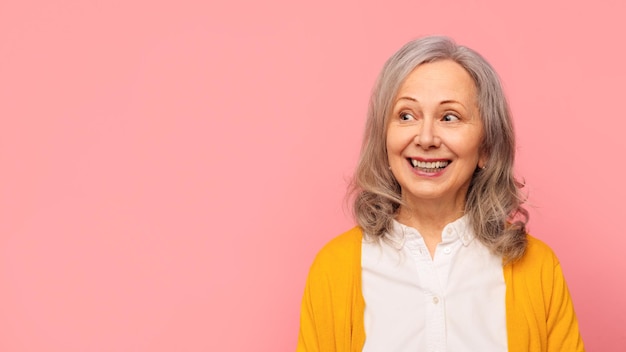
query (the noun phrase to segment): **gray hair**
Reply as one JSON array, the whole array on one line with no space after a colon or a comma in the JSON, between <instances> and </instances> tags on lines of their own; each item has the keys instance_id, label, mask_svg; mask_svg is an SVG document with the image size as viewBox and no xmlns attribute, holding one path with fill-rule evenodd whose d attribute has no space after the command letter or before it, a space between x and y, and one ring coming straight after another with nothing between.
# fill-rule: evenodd
<instances>
[{"instance_id":1,"label":"gray hair","mask_svg":"<svg viewBox=\"0 0 626 352\"><path fill-rule=\"evenodd\" d=\"M523 186L512 176L515 152L515 136L508 106L498 75L487 61L472 49L458 45L448 37L432 36L415 40L406 44L385 63L373 90L368 111L365 132L358 165L350 187L350 193L354 198L353 210L356 221L367 235L383 238L392 229L392 221L402 202L400 186L387 166L386 132L393 101L400 87L408 75L419 65L440 60L451 60L459 64L470 74L477 88L478 107L483 124L484 136L480 146L481 153L487 156L486 169L478 169L472 177L466 198L465 211L477 238L494 253L511 262L523 256L526 246L526 225L528 221L528 213L522 206L525 200L520 191Z\"/></svg>"}]
</instances>

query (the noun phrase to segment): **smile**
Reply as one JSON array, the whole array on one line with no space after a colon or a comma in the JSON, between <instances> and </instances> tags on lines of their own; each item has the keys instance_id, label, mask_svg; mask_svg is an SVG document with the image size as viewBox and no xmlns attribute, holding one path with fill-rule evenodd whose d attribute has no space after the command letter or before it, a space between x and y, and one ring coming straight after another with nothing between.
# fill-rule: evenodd
<instances>
[{"instance_id":1,"label":"smile","mask_svg":"<svg viewBox=\"0 0 626 352\"><path fill-rule=\"evenodd\" d=\"M421 161L414 159L409 158L408 161L410 162L414 169L418 169L420 171L430 173L434 173L438 172L442 170L449 165L451 161L447 160L443 161L434 161L430 162L426 161Z\"/></svg>"}]
</instances>

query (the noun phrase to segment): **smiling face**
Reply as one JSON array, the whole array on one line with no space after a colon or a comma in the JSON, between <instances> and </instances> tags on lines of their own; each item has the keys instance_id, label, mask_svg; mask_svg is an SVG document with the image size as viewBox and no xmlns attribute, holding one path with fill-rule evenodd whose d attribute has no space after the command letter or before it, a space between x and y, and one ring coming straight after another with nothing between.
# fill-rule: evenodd
<instances>
[{"instance_id":1,"label":"smiling face","mask_svg":"<svg viewBox=\"0 0 626 352\"><path fill-rule=\"evenodd\" d=\"M452 205L457 208L463 209L471 178L477 167L482 167L486 158L480 154L480 146L483 134L483 127L477 103L477 90L473 80L463 67L451 60L442 60L420 65L411 72L400 87L393 103L393 110L388 122L386 143L388 160L393 174L401 187L403 200L410 205L416 205L423 201L434 201Z\"/></svg>"}]
</instances>

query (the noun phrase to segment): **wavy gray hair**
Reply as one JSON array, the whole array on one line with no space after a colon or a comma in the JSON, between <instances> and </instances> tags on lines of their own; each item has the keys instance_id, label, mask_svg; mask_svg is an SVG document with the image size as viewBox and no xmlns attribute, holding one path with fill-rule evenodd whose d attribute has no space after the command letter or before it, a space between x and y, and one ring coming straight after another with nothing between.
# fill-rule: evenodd
<instances>
[{"instance_id":1,"label":"wavy gray hair","mask_svg":"<svg viewBox=\"0 0 626 352\"><path fill-rule=\"evenodd\" d=\"M520 191L523 185L514 179L513 170L515 151L515 136L507 102L498 75L491 66L481 55L469 48L458 45L448 37L432 36L415 40L406 44L385 63L373 90L368 111L365 132L358 165L348 193L354 197L353 211L356 221L367 235L383 238L392 229L392 221L402 203L400 186L387 166L386 132L393 101L404 79L420 64L443 60L452 60L462 66L472 77L478 91L478 106L484 129L484 136L480 147L483 154L487 156L487 168L477 170L473 175L466 198L465 211L477 238L494 253L511 262L523 256L526 246L526 228L528 213L522 206L525 200Z\"/></svg>"}]
</instances>

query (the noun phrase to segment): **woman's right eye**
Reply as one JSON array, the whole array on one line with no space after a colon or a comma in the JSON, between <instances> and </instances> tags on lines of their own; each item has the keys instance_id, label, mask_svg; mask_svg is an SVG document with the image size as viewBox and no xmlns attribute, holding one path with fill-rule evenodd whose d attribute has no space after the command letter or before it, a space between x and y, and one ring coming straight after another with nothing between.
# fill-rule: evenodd
<instances>
[{"instance_id":1,"label":"woman's right eye","mask_svg":"<svg viewBox=\"0 0 626 352\"><path fill-rule=\"evenodd\" d=\"M407 121L415 119L413 115L409 113L404 112L400 114L400 119L403 121Z\"/></svg>"}]
</instances>

